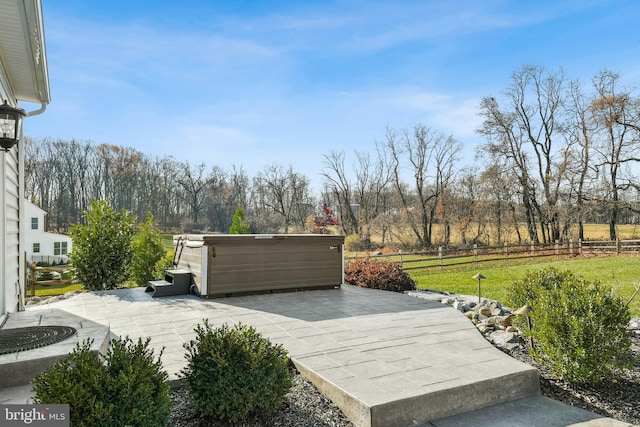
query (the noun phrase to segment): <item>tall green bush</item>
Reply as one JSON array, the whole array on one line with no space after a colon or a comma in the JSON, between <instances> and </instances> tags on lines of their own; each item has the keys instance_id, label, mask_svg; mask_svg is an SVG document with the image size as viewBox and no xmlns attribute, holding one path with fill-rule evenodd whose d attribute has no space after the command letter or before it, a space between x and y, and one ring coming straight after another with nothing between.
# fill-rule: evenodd
<instances>
[{"instance_id":1,"label":"tall green bush","mask_svg":"<svg viewBox=\"0 0 640 427\"><path fill-rule=\"evenodd\" d=\"M90 210L82 212L86 221L86 225L75 224L71 226L70 234L73 241L73 250L70 257L74 274L86 289L93 290L112 289L123 283L127 279L128 271L132 258L131 242L133 237L135 217L130 215L124 208L121 212L114 211L108 204L106 200L92 202Z\"/></svg>"},{"instance_id":2,"label":"tall green bush","mask_svg":"<svg viewBox=\"0 0 640 427\"><path fill-rule=\"evenodd\" d=\"M165 252L160 231L156 227L152 214L148 212L147 220L139 225L138 229L138 233L133 239L131 244L132 252L132 259L130 267L130 278L137 286L145 286L149 280L158 279L158 264L162 262Z\"/></svg>"},{"instance_id":3,"label":"tall green bush","mask_svg":"<svg viewBox=\"0 0 640 427\"><path fill-rule=\"evenodd\" d=\"M169 420L171 411L171 399L167 373L161 367L160 356L155 361L152 350L148 348L149 340L143 341L139 339L136 344L128 337L123 340L113 340L104 361L93 351L89 340L77 345L73 352L35 377L33 384L34 404L70 404L71 426L109 427L114 426L151 427L165 426Z\"/></svg>"},{"instance_id":4,"label":"tall green bush","mask_svg":"<svg viewBox=\"0 0 640 427\"><path fill-rule=\"evenodd\" d=\"M528 274L520 281L514 283L509 290L511 302L515 306L529 304L533 310L531 314L532 326L531 330L524 329L524 334L532 337L535 344L531 354L537 362L548 369L552 375L573 383L597 383L607 378L614 377L631 364L629 353L631 342L625 329L630 319L630 314L622 299L613 295L611 288L598 282L590 282L570 272L562 272L552 268Z\"/></svg>"},{"instance_id":5,"label":"tall green bush","mask_svg":"<svg viewBox=\"0 0 640 427\"><path fill-rule=\"evenodd\" d=\"M238 325L231 328L226 325L214 329L205 318L204 326L198 325L195 330L196 338L185 345L187 365L179 374L187 383L190 391L189 395L196 409L199 414L233 422L241 421L250 413L271 413L281 406L292 383L293 374L288 366L287 352L282 346L272 344L252 327Z\"/></svg>"}]
</instances>

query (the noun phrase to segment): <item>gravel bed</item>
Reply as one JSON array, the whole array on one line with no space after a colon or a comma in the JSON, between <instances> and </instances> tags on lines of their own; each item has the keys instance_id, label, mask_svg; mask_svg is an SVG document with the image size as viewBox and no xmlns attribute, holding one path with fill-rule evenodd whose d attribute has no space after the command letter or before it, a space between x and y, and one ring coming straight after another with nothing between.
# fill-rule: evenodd
<instances>
[{"instance_id":1,"label":"gravel bed","mask_svg":"<svg viewBox=\"0 0 640 427\"><path fill-rule=\"evenodd\" d=\"M268 416L252 416L241 422L234 424L199 417L194 414L193 408L188 401L186 388L180 388L173 390L173 402L172 417L168 427L194 427L198 426L207 427L330 427L352 427L353 425L337 406L322 394L299 373L294 378L293 385L286 397L286 403L276 412Z\"/></svg>"}]
</instances>

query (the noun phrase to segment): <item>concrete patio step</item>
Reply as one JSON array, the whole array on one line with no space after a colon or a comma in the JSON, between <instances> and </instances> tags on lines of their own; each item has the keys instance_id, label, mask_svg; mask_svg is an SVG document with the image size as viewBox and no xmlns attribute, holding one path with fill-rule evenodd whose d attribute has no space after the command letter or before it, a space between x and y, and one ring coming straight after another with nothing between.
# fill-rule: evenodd
<instances>
[{"instance_id":1,"label":"concrete patio step","mask_svg":"<svg viewBox=\"0 0 640 427\"><path fill-rule=\"evenodd\" d=\"M539 378L537 369L515 360L492 346L463 315L448 307L440 305L427 310L411 312L411 327L402 326L390 328L397 320L396 315L378 315L366 322L355 322L345 318L341 325L346 328L340 339L351 344L346 348L331 348L306 354L294 345L290 347L290 355L298 370L324 394L334 401L357 426L375 427L390 426L409 426L463 413L489 406L540 394Z\"/></svg>"},{"instance_id":2,"label":"concrete patio step","mask_svg":"<svg viewBox=\"0 0 640 427\"><path fill-rule=\"evenodd\" d=\"M543 396L537 396L521 399L430 422L419 427L532 427L536 426L553 427L566 427L570 426L591 427L633 427L632 424L605 417L583 409L570 406Z\"/></svg>"}]
</instances>

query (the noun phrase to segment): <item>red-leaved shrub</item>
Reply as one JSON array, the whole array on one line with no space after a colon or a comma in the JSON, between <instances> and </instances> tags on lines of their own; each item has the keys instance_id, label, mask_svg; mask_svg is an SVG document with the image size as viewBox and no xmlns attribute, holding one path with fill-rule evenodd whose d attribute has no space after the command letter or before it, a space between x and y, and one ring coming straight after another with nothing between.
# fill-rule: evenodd
<instances>
[{"instance_id":1,"label":"red-leaved shrub","mask_svg":"<svg viewBox=\"0 0 640 427\"><path fill-rule=\"evenodd\" d=\"M395 263L387 261L383 261L367 258L359 258L350 263L345 266L345 282L358 286L363 287L400 292L416 289L416 284L407 273L403 271L400 263Z\"/></svg>"}]
</instances>

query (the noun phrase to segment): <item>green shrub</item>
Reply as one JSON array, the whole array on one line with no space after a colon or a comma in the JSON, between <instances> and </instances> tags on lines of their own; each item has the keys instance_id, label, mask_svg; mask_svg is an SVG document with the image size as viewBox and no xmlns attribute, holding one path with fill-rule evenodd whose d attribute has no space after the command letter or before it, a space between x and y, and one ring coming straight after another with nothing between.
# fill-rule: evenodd
<instances>
[{"instance_id":1,"label":"green shrub","mask_svg":"<svg viewBox=\"0 0 640 427\"><path fill-rule=\"evenodd\" d=\"M174 255L173 251L167 251L161 259L156 263L154 272L154 276L158 278L164 278L164 274L166 270L173 269L174 267L173 263Z\"/></svg>"},{"instance_id":2,"label":"green shrub","mask_svg":"<svg viewBox=\"0 0 640 427\"><path fill-rule=\"evenodd\" d=\"M70 256L73 270L77 278L87 290L113 289L122 284L127 278L129 266L132 258L131 242L133 237L135 217L130 215L125 209L118 213L109 207L106 200L92 202L90 210L83 212L87 225L72 224L70 234L73 240L73 250Z\"/></svg>"},{"instance_id":3,"label":"green shrub","mask_svg":"<svg viewBox=\"0 0 640 427\"><path fill-rule=\"evenodd\" d=\"M195 330L197 337L185 345L187 365L179 375L186 380L195 409L200 414L234 422L244 419L249 413L271 413L281 406L292 383L293 374L288 367L287 351L280 345L274 345L257 333L254 328L239 324L230 329L226 324L214 330L205 318L204 326L198 325Z\"/></svg>"},{"instance_id":4,"label":"green shrub","mask_svg":"<svg viewBox=\"0 0 640 427\"><path fill-rule=\"evenodd\" d=\"M103 362L97 354L91 350L91 341L87 340L82 345L78 344L72 353L35 377L33 384L34 403L39 404L66 403L70 405L71 425L76 426L165 426L169 420L171 407L170 390L166 372L161 369L160 356L156 362L153 357L153 350L148 349L149 339L135 343L128 337L124 340L112 340L110 349Z\"/></svg>"},{"instance_id":5,"label":"green shrub","mask_svg":"<svg viewBox=\"0 0 640 427\"><path fill-rule=\"evenodd\" d=\"M71 425L78 426L105 425L113 408L111 402L103 398L105 381L105 368L95 353L91 351L91 341L85 341L82 345L78 344L73 352L36 376L33 382L34 404L44 404L69 403L70 409Z\"/></svg>"},{"instance_id":6,"label":"green shrub","mask_svg":"<svg viewBox=\"0 0 640 427\"><path fill-rule=\"evenodd\" d=\"M367 258L359 258L345 266L345 282L358 286L398 292L403 292L407 290L412 290L416 288L416 284L407 273L403 271L400 263L395 263L387 261L383 261Z\"/></svg>"},{"instance_id":7,"label":"green shrub","mask_svg":"<svg viewBox=\"0 0 640 427\"><path fill-rule=\"evenodd\" d=\"M552 375L572 383L597 383L617 375L631 363L629 352L631 343L625 328L630 319L630 313L620 298L613 296L611 289L598 282L590 282L570 272L560 272L555 269L548 269L528 274L521 281L514 283L509 292L516 304L527 303L534 309L531 314L532 330L524 330L524 334L532 337L535 344L532 355L537 362L548 369Z\"/></svg>"},{"instance_id":8,"label":"green shrub","mask_svg":"<svg viewBox=\"0 0 640 427\"><path fill-rule=\"evenodd\" d=\"M148 348L149 338L143 342L141 338L134 344L128 337L124 340L112 340L106 359L107 377L109 381L107 389L115 401L111 419L112 425L129 426L165 426L170 418L171 406L170 386L168 382L168 375L162 368L161 360L162 350L156 361L153 356L153 350Z\"/></svg>"},{"instance_id":9,"label":"green shrub","mask_svg":"<svg viewBox=\"0 0 640 427\"><path fill-rule=\"evenodd\" d=\"M162 262L165 252L162 240L162 235L156 227L151 213L147 213L147 220L139 225L138 229L138 233L133 239L131 244L132 254L132 258L129 271L131 280L138 286L146 286L148 281L161 278L157 271L157 265Z\"/></svg>"},{"instance_id":10,"label":"green shrub","mask_svg":"<svg viewBox=\"0 0 640 427\"><path fill-rule=\"evenodd\" d=\"M537 306L537 301L542 292L549 290L561 285L565 280L573 280L575 277L573 273L569 271L561 271L553 267L528 272L519 280L514 282L508 287L506 296L507 304L515 310L527 304L532 308ZM521 317L516 317L513 322L520 330L525 331L529 328L525 318Z\"/></svg>"}]
</instances>

